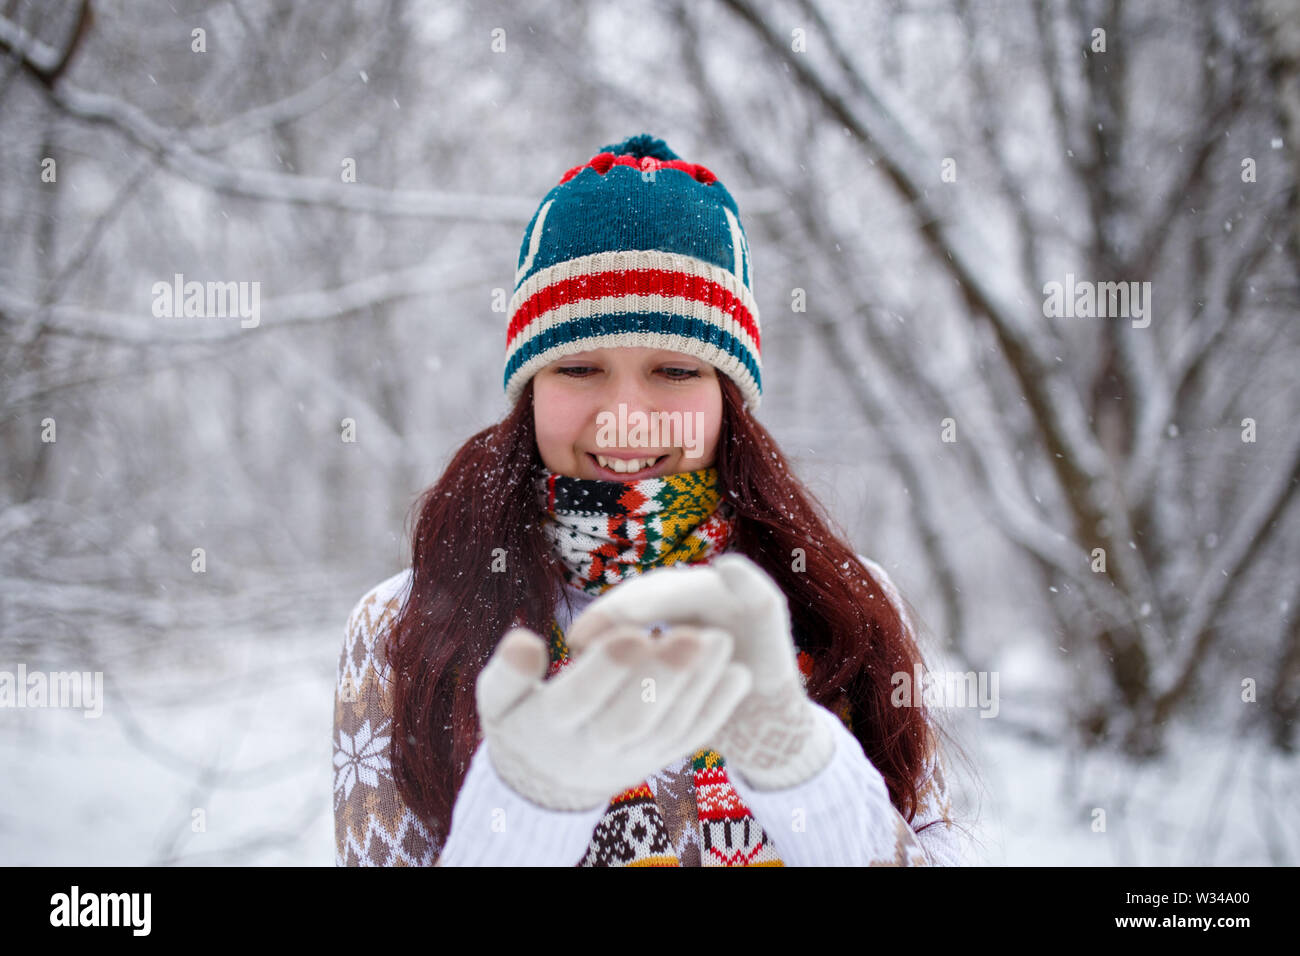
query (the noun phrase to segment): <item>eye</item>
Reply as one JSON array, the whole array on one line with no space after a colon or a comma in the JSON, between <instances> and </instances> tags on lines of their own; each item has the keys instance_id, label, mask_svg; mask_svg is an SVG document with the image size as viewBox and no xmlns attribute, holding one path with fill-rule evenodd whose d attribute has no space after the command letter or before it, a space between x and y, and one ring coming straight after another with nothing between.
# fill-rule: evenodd
<instances>
[{"instance_id":1,"label":"eye","mask_svg":"<svg viewBox=\"0 0 1300 956\"><path fill-rule=\"evenodd\" d=\"M665 367L663 370L669 379L675 381L682 381L694 378L699 378L701 374L698 370L681 367ZM557 373L568 377L577 378L586 377L586 373L595 370L590 366L566 366L555 369Z\"/></svg>"}]
</instances>

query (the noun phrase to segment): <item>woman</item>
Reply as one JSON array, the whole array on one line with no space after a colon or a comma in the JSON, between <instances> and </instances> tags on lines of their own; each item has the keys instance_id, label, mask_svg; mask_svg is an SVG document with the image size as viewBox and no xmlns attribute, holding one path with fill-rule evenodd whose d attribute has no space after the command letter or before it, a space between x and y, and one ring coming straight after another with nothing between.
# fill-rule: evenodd
<instances>
[{"instance_id":1,"label":"woman","mask_svg":"<svg viewBox=\"0 0 1300 956\"><path fill-rule=\"evenodd\" d=\"M349 617L335 709L336 862L342 865L771 865L960 863L964 852L949 807L937 727L924 708L891 704L892 674L914 674L920 658L906 611L883 570L857 554L832 532L767 431L750 415L761 399L760 337L746 240L733 198L707 168L680 160L663 142L643 134L612 146L567 172L539 207L523 237L511 306L504 382L511 414L468 440L418 505L411 567L368 591Z\"/></svg>"}]
</instances>

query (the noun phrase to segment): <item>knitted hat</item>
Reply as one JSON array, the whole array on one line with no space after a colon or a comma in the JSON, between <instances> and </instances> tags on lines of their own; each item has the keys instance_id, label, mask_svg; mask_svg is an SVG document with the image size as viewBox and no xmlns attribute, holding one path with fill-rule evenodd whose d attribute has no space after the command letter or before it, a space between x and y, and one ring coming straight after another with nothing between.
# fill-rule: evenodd
<instances>
[{"instance_id":1,"label":"knitted hat","mask_svg":"<svg viewBox=\"0 0 1300 956\"><path fill-rule=\"evenodd\" d=\"M598 348L635 347L666 349L694 355L733 379L750 409L758 408L761 392L759 313L753 297L749 249L734 199L709 169L682 160L661 140L644 134L604 148L588 161L569 170L544 199L524 231L509 310L504 385L508 402L513 405L536 372L563 356Z\"/></svg>"}]
</instances>

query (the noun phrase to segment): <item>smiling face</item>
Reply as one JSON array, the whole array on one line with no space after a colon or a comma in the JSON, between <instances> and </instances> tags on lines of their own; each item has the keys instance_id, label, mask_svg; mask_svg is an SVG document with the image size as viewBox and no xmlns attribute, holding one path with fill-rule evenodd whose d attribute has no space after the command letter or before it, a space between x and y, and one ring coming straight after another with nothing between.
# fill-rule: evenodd
<instances>
[{"instance_id":1,"label":"smiling face","mask_svg":"<svg viewBox=\"0 0 1300 956\"><path fill-rule=\"evenodd\" d=\"M714 466L722 415L722 392L715 368L706 361L680 352L647 348L620 347L595 349L565 356L539 371L534 378L534 421L539 451L545 466L555 473L578 478L627 481L701 469ZM646 459L656 460L646 467Z\"/></svg>"}]
</instances>

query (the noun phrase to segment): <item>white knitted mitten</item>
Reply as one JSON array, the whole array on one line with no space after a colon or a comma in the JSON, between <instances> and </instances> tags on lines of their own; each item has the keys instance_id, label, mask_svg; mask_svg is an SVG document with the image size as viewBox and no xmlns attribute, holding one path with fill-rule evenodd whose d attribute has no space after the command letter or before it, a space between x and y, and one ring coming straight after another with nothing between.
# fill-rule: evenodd
<instances>
[{"instance_id":1,"label":"white knitted mitten","mask_svg":"<svg viewBox=\"0 0 1300 956\"><path fill-rule=\"evenodd\" d=\"M598 649L597 637L602 630L622 622L644 624L659 620L724 628L735 636L734 659L752 674L753 686L709 743L726 759L728 770L737 771L755 790L780 790L805 782L829 764L835 751L834 736L815 712L816 705L806 695L799 672L786 597L777 584L749 558L739 554L723 554L706 566L672 566L658 568L625 582L593 601L568 635L569 646L576 654L585 648Z\"/></svg>"},{"instance_id":2,"label":"white knitted mitten","mask_svg":"<svg viewBox=\"0 0 1300 956\"><path fill-rule=\"evenodd\" d=\"M733 641L729 632L709 627L676 627L662 638L653 639L639 626L623 624L610 628L587 628L600 634L597 644L547 681L549 657L545 640L526 628L514 628L505 634L476 682L476 701L489 757L498 775L516 792L539 806L555 810L587 810L606 804L614 795L639 783L685 753L704 748L751 686L748 671L731 662Z\"/></svg>"}]
</instances>

